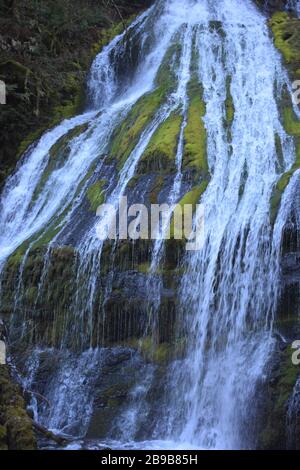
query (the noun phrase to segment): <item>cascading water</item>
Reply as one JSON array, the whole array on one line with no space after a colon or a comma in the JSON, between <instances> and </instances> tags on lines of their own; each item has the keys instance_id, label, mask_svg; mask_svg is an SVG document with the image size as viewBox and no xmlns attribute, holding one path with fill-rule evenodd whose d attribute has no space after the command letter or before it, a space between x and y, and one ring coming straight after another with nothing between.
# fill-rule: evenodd
<instances>
[{"instance_id":1,"label":"cascading water","mask_svg":"<svg viewBox=\"0 0 300 470\"><path fill-rule=\"evenodd\" d=\"M113 40L93 62L88 84L89 110L84 114L64 122L44 135L24 156L16 172L7 182L1 198L0 267L3 275L8 257L25 244L11 329L18 332L24 287L22 283L27 256L41 239L47 245L34 310L42 297L51 265L51 252L57 247L71 245L76 248L75 284L73 298L67 314L55 328L61 328L55 350L39 344L23 365L26 388L36 387L49 401L40 404L35 396L32 403L36 418L49 428L83 438L88 431L97 399L95 390L107 375L107 366L117 354L123 356L119 376L131 366L139 368L144 377L136 377L127 392L127 401L113 421L106 443L116 447L137 447L250 448L256 445L254 397L273 349L272 324L277 306L281 236L286 217L286 205L282 204L273 230L270 220L270 203L274 186L295 161L295 144L282 126L278 104L288 79L270 38L265 19L251 1L168 0L158 2L131 25L127 31ZM94 215L80 221L88 189L97 179L106 180L105 201L115 207L126 193L147 149L163 125L175 115L180 118L174 168L166 201L171 207L180 200L188 187L183 170L185 135L192 98L190 83L196 84L204 116L208 170L200 174L198 184L204 183L201 200L205 209L205 241L203 249L184 255L177 310L180 320L176 322L178 342L185 343L186 357L172 361L166 370L159 411L154 412L150 399L156 385L155 366L141 363L130 347L105 348L101 334L106 313L106 302L113 289L109 274L104 284L100 275L106 244L97 237L97 229L105 220ZM143 117L137 138L128 139L121 166L112 170L108 163L113 141L122 131L122 125L143 101L155 95L156 107L144 117L142 109L127 126L127 132ZM146 290L160 292L152 315L158 315L161 289L153 279L162 260L164 244L161 235L153 244ZM126 62L128 50L135 48L139 49L128 73ZM278 138L282 149L282 158L277 154ZM28 334L24 317L23 338ZM150 423L149 431L145 433L145 422ZM45 368L49 376L40 378ZM99 303L98 318L94 314Z\"/></svg>"}]
</instances>

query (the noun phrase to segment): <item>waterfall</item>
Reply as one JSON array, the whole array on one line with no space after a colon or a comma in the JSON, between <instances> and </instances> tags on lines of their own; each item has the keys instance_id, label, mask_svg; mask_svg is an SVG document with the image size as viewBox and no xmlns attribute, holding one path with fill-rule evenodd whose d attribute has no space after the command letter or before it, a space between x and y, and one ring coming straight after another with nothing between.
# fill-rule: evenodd
<instances>
[{"instance_id":1,"label":"waterfall","mask_svg":"<svg viewBox=\"0 0 300 470\"><path fill-rule=\"evenodd\" d=\"M11 258L20 256L16 293L10 329L12 343L19 341L26 352L20 363L25 387L40 392L47 400L41 403L35 395L31 403L36 419L51 429L80 439L93 439L93 445L107 445L118 448L166 448L171 445L177 448L231 449L254 448L257 440L255 395L264 380L275 342L272 331L279 296L280 256L283 229L290 209L291 192L297 175L292 178L284 193L275 224L270 219L270 206L274 188L282 176L292 170L296 155L294 139L283 128L279 104L288 88L288 77L270 37L265 18L251 1L225 0L159 0L97 55L89 73L87 109L83 114L65 121L45 134L27 150L13 175L8 179L0 199L0 272L2 303L5 296L5 274ZM142 292L137 319L140 337L137 342L124 342L126 318L119 321L120 344L106 344L105 332L109 301L114 289L113 280L117 272L116 256L119 240L108 247L97 235L97 229L114 221L95 214L97 209L87 210L89 190L96 184L105 196L96 199L116 207L125 195L135 203L145 203L150 177L147 173L135 192L130 185L138 175L145 156L166 122L174 123L174 115L178 126L172 171L163 175L165 201L171 208L196 188L197 202L204 204L205 240L202 250L183 253L177 275L178 279L175 330L176 344L182 344L184 352L171 360L165 368L163 380L160 366L143 357L146 341L155 346L156 330L162 301L163 279L157 274L164 261L166 223L151 246L147 280L127 287ZM61 247L70 249L73 264L70 276L72 295L65 313L52 312L52 331L38 305L44 299L51 300L51 277L52 257ZM194 98L198 106L196 114L201 120L203 156L196 172L186 170L186 135ZM32 309L26 309L24 301L26 263L35 248L42 266ZM94 426L99 408L108 406L103 383L112 390L118 378L122 384L112 399L116 414L106 419L108 432L98 438ZM33 323L39 319L46 333L41 335ZM159 397L153 406L151 399L156 391ZM116 379L109 370L115 366Z\"/></svg>"}]
</instances>

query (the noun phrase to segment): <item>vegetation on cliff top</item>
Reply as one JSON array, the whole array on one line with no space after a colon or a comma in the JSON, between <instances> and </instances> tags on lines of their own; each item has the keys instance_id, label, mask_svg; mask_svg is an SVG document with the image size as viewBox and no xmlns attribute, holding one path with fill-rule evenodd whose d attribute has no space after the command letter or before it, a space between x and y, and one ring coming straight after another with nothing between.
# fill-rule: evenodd
<instances>
[{"instance_id":1,"label":"vegetation on cliff top","mask_svg":"<svg viewBox=\"0 0 300 470\"><path fill-rule=\"evenodd\" d=\"M83 88L91 61L97 52L125 27L125 20L138 12L149 4L149 0L137 0L133 3L127 0L117 0L113 2L105 0L67 0L63 2L59 0L42 1L0 0L0 80L5 81L7 88L7 105L0 107L0 125L1 129L0 146L0 187L20 156L33 141L40 136L43 131L50 128L64 118L72 117L84 104Z\"/></svg>"}]
</instances>

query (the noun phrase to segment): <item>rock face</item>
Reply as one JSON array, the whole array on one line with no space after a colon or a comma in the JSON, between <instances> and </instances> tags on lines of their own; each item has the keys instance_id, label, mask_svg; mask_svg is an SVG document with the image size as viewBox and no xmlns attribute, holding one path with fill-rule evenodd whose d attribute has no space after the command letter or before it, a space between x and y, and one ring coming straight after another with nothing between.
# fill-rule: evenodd
<instances>
[{"instance_id":1,"label":"rock face","mask_svg":"<svg viewBox=\"0 0 300 470\"><path fill-rule=\"evenodd\" d=\"M9 367L4 365L0 365L0 450L32 450L36 449L36 441L32 427L32 423L25 410L25 404L20 392L19 387L14 383L9 371Z\"/></svg>"}]
</instances>

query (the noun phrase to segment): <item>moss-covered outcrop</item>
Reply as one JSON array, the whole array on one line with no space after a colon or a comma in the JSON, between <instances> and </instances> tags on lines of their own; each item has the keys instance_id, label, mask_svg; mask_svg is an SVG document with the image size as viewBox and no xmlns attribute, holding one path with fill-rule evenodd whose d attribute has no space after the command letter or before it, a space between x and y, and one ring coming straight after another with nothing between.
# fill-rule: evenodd
<instances>
[{"instance_id":1,"label":"moss-covered outcrop","mask_svg":"<svg viewBox=\"0 0 300 470\"><path fill-rule=\"evenodd\" d=\"M234 119L235 110L230 88L231 88L231 77L227 77L226 84L226 98L225 102L226 122L226 126L229 127L232 123Z\"/></svg>"},{"instance_id":2,"label":"moss-covered outcrop","mask_svg":"<svg viewBox=\"0 0 300 470\"><path fill-rule=\"evenodd\" d=\"M32 426L32 422L25 410L25 404L18 386L14 383L10 374L9 367L4 365L0 365L0 450L32 450L36 449L36 441Z\"/></svg>"},{"instance_id":3,"label":"moss-covered outcrop","mask_svg":"<svg viewBox=\"0 0 300 470\"><path fill-rule=\"evenodd\" d=\"M282 111L283 124L286 131L290 136L294 138L296 149L296 155L295 160L291 168L281 176L273 190L271 201L270 217L272 224L276 217L280 203L282 195L288 184L293 174L296 170L300 168L300 122L291 107L284 107Z\"/></svg>"},{"instance_id":4,"label":"moss-covered outcrop","mask_svg":"<svg viewBox=\"0 0 300 470\"><path fill-rule=\"evenodd\" d=\"M150 122L164 100L166 95L166 90L163 88L157 88L154 92L147 94L140 98L121 125L115 131L111 143L110 154L111 158L119 160L118 167L121 169L139 140L143 131Z\"/></svg>"},{"instance_id":5,"label":"moss-covered outcrop","mask_svg":"<svg viewBox=\"0 0 300 470\"><path fill-rule=\"evenodd\" d=\"M189 84L189 95L190 101L187 116L187 123L184 132L184 146L183 169L191 172L194 182L199 181L199 177L208 177L207 148L207 137L203 117L205 116L206 110L205 104L202 97L203 93L202 87L194 77Z\"/></svg>"},{"instance_id":6,"label":"moss-covered outcrop","mask_svg":"<svg viewBox=\"0 0 300 470\"><path fill-rule=\"evenodd\" d=\"M105 187L108 181L104 180L100 180L91 185L88 189L86 195L90 205L89 209L94 212L96 212L98 207L105 202Z\"/></svg>"},{"instance_id":7,"label":"moss-covered outcrop","mask_svg":"<svg viewBox=\"0 0 300 470\"><path fill-rule=\"evenodd\" d=\"M269 22L274 38L274 44L281 53L292 80L300 79L300 20L291 15L286 12L275 12ZM300 122L293 110L291 101L286 90L283 90L281 106L282 123L287 133L294 138L296 149L296 156L295 161L291 168L281 176L273 191L271 202L271 221L274 222L281 201L281 197L289 182L292 175L300 166ZM279 160L282 159L282 151L279 137L275 135L277 153Z\"/></svg>"},{"instance_id":8,"label":"moss-covered outcrop","mask_svg":"<svg viewBox=\"0 0 300 470\"><path fill-rule=\"evenodd\" d=\"M145 174L153 172L157 172L161 173L166 172L169 174L176 171L176 156L180 131L182 122L182 116L174 112L170 116L169 118L165 120L157 130L153 136L138 165L136 174Z\"/></svg>"},{"instance_id":9,"label":"moss-covered outcrop","mask_svg":"<svg viewBox=\"0 0 300 470\"><path fill-rule=\"evenodd\" d=\"M133 107L126 118L118 128L114 131L110 146L110 158L118 160L118 168L121 169L142 136L143 131L147 128L147 126L153 119L166 99L168 95L176 85L176 77L174 73L174 62L178 61L180 52L176 44L170 46L158 71L155 82L156 86L155 90L142 96Z\"/></svg>"},{"instance_id":10,"label":"moss-covered outcrop","mask_svg":"<svg viewBox=\"0 0 300 470\"><path fill-rule=\"evenodd\" d=\"M276 12L269 21L270 26L274 36L274 44L282 54L287 67L291 75L292 81L300 77L300 20L292 16L286 12Z\"/></svg>"}]
</instances>

